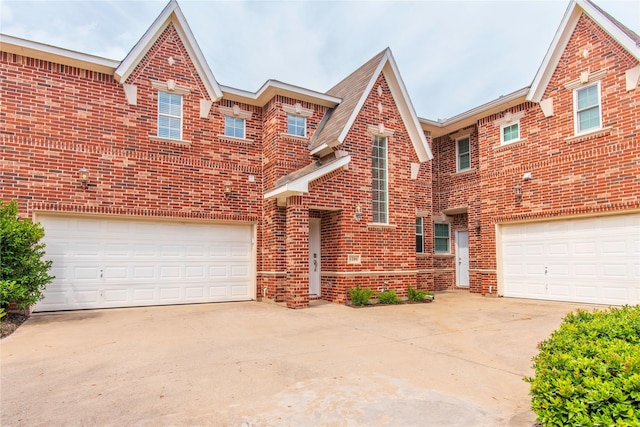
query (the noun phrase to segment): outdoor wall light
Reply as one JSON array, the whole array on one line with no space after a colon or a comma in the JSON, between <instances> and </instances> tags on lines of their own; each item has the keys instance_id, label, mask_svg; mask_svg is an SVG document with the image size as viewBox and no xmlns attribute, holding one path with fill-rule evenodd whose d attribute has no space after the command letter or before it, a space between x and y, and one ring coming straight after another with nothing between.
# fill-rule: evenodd
<instances>
[{"instance_id":1,"label":"outdoor wall light","mask_svg":"<svg viewBox=\"0 0 640 427\"><path fill-rule=\"evenodd\" d=\"M356 221L360 221L362 216L362 206L359 204L357 204L355 210L354 218Z\"/></svg>"},{"instance_id":2,"label":"outdoor wall light","mask_svg":"<svg viewBox=\"0 0 640 427\"><path fill-rule=\"evenodd\" d=\"M79 179L83 188L87 189L89 185L89 170L83 167L78 172Z\"/></svg>"},{"instance_id":3,"label":"outdoor wall light","mask_svg":"<svg viewBox=\"0 0 640 427\"><path fill-rule=\"evenodd\" d=\"M475 223L475 231L478 235L481 231L481 224L480 220L476 220Z\"/></svg>"},{"instance_id":4,"label":"outdoor wall light","mask_svg":"<svg viewBox=\"0 0 640 427\"><path fill-rule=\"evenodd\" d=\"M231 187L231 183L227 182L224 185L224 193L227 197L231 195L232 188Z\"/></svg>"},{"instance_id":5,"label":"outdoor wall light","mask_svg":"<svg viewBox=\"0 0 640 427\"><path fill-rule=\"evenodd\" d=\"M514 193L517 199L523 198L522 197L522 185L520 184L516 184L514 187Z\"/></svg>"}]
</instances>

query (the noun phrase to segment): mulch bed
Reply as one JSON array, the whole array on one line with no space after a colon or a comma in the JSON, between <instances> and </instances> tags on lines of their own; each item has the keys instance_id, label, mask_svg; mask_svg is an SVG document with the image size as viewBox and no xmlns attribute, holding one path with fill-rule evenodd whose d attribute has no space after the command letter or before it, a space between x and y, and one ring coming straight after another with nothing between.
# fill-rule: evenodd
<instances>
[{"instance_id":1,"label":"mulch bed","mask_svg":"<svg viewBox=\"0 0 640 427\"><path fill-rule=\"evenodd\" d=\"M16 313L9 313L0 320L0 339L10 335L23 323L30 317L24 314Z\"/></svg>"}]
</instances>

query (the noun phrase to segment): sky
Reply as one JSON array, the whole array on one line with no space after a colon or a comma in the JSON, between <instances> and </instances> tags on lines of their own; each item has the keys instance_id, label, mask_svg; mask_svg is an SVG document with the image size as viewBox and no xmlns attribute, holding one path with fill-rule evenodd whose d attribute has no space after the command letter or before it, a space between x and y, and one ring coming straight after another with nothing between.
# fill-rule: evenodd
<instances>
[{"instance_id":1,"label":"sky","mask_svg":"<svg viewBox=\"0 0 640 427\"><path fill-rule=\"evenodd\" d=\"M231 1L177 0L218 84L256 92L269 78L324 93L386 47L390 47L418 117L435 120L449 118L531 84L569 4L569 0L429 1ZM169 0L22 1L0 0L0 33L121 61L162 11ZM598 5L636 33L640 34L640 0L594 0Z\"/></svg>"}]
</instances>

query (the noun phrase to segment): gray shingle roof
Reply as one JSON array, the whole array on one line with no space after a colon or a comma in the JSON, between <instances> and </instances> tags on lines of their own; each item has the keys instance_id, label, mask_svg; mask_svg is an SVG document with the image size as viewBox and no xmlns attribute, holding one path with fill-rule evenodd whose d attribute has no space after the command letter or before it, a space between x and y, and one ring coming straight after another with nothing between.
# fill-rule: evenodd
<instances>
[{"instance_id":1,"label":"gray shingle roof","mask_svg":"<svg viewBox=\"0 0 640 427\"><path fill-rule=\"evenodd\" d=\"M336 107L328 111L319 128L314 134L310 142L310 151L324 144L331 144L337 141L344 128L347 124L361 98L366 95L364 92L372 78L382 59L388 49L385 49L325 93L335 97L341 98L342 102Z\"/></svg>"}]
</instances>

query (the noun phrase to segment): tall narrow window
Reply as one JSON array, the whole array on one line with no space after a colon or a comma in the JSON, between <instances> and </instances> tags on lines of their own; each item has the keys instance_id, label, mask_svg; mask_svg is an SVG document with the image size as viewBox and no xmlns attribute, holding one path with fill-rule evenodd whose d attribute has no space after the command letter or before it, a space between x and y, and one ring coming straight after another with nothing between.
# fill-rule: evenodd
<instances>
[{"instance_id":1,"label":"tall narrow window","mask_svg":"<svg viewBox=\"0 0 640 427\"><path fill-rule=\"evenodd\" d=\"M293 135L305 137L306 135L306 119L305 117L292 114L288 114L288 121L287 119L288 128L287 133Z\"/></svg>"},{"instance_id":2,"label":"tall narrow window","mask_svg":"<svg viewBox=\"0 0 640 427\"><path fill-rule=\"evenodd\" d=\"M245 138L245 119L236 117L225 116L225 136L229 136L239 138Z\"/></svg>"},{"instance_id":3,"label":"tall narrow window","mask_svg":"<svg viewBox=\"0 0 640 427\"><path fill-rule=\"evenodd\" d=\"M443 223L445 224L434 224L434 249L435 253L450 253L450 237L449 224Z\"/></svg>"},{"instance_id":4,"label":"tall narrow window","mask_svg":"<svg viewBox=\"0 0 640 427\"><path fill-rule=\"evenodd\" d=\"M373 142L372 167L372 177L373 223L387 223L388 219L388 193L387 170L387 137L373 135Z\"/></svg>"},{"instance_id":5,"label":"tall narrow window","mask_svg":"<svg viewBox=\"0 0 640 427\"><path fill-rule=\"evenodd\" d=\"M456 141L457 163L457 171L465 170L470 168L470 137L464 137Z\"/></svg>"},{"instance_id":6,"label":"tall narrow window","mask_svg":"<svg viewBox=\"0 0 640 427\"><path fill-rule=\"evenodd\" d=\"M598 82L592 85L575 90L574 95L575 99L576 123L576 133L580 133L592 129L597 129L601 127L600 89L600 83Z\"/></svg>"},{"instance_id":7,"label":"tall narrow window","mask_svg":"<svg viewBox=\"0 0 640 427\"><path fill-rule=\"evenodd\" d=\"M419 253L423 253L424 251L424 235L423 218L421 217L417 217L416 220L416 252Z\"/></svg>"},{"instance_id":8,"label":"tall narrow window","mask_svg":"<svg viewBox=\"0 0 640 427\"><path fill-rule=\"evenodd\" d=\"M182 95L172 94L160 91L158 94L158 136L164 138L176 139L178 140L182 139Z\"/></svg>"}]
</instances>

